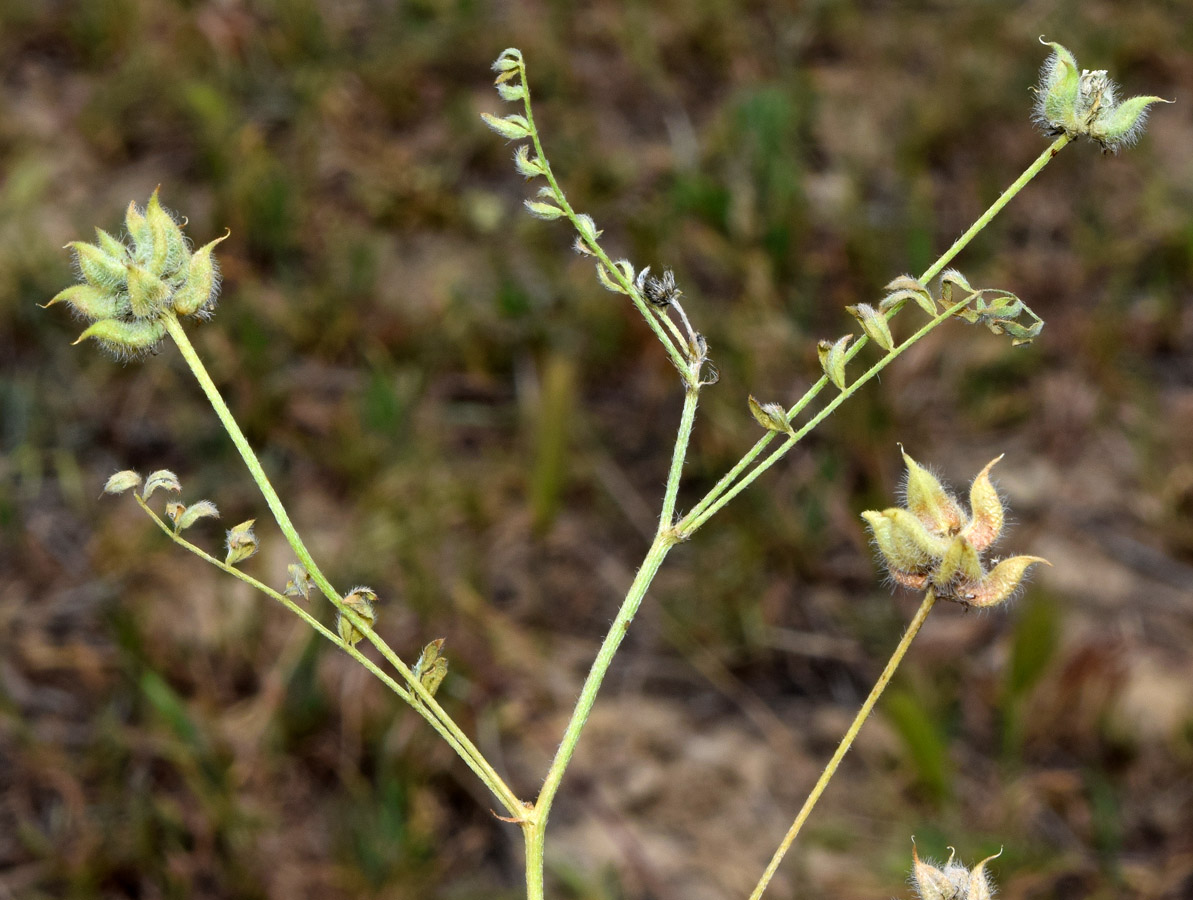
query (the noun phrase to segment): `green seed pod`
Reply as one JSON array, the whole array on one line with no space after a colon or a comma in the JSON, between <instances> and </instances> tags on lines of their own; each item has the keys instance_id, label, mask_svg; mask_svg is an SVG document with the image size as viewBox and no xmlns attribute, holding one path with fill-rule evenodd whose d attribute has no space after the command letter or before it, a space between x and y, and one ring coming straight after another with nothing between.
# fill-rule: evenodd
<instances>
[{"instance_id":1,"label":"green seed pod","mask_svg":"<svg viewBox=\"0 0 1193 900\"><path fill-rule=\"evenodd\" d=\"M126 256L109 254L99 247L79 240L66 245L74 250L80 271L87 283L102 289L115 291L123 287L127 279Z\"/></svg>"},{"instance_id":2,"label":"green seed pod","mask_svg":"<svg viewBox=\"0 0 1193 900\"><path fill-rule=\"evenodd\" d=\"M998 539L1004 526L1005 516L1003 504L988 475L993 467L1002 458L1002 454L986 466L972 482L969 499L971 511L971 519L964 527L961 534L979 552L985 551Z\"/></svg>"},{"instance_id":3,"label":"green seed pod","mask_svg":"<svg viewBox=\"0 0 1193 900\"><path fill-rule=\"evenodd\" d=\"M69 287L60 292L42 307L47 308L61 302L69 303L75 313L89 320L116 318L126 315L130 308L127 294L117 293L89 284L80 283Z\"/></svg>"},{"instance_id":4,"label":"green seed pod","mask_svg":"<svg viewBox=\"0 0 1193 900\"><path fill-rule=\"evenodd\" d=\"M139 355L153 348L165 336L165 327L161 322L150 320L128 321L117 319L101 319L92 324L72 343L76 345L87 339L96 340L107 349L122 358Z\"/></svg>"},{"instance_id":5,"label":"green seed pod","mask_svg":"<svg viewBox=\"0 0 1193 900\"><path fill-rule=\"evenodd\" d=\"M186 279L174 294L171 303L174 312L180 316L190 316L209 317L214 306L219 282L218 265L212 252L215 246L227 238L227 234L205 245L191 255L186 271Z\"/></svg>"},{"instance_id":6,"label":"green seed pod","mask_svg":"<svg viewBox=\"0 0 1193 900\"><path fill-rule=\"evenodd\" d=\"M949 597L966 605L983 608L998 605L1009 599L1020 586L1028 569L1037 563L1052 565L1045 559L1033 556L1017 556L1000 561L981 581L959 596Z\"/></svg>"},{"instance_id":7,"label":"green seed pod","mask_svg":"<svg viewBox=\"0 0 1193 900\"><path fill-rule=\"evenodd\" d=\"M133 245L130 255L137 263L144 264L151 258L153 242L151 230L145 216L136 206L135 202L130 202L125 217L126 228Z\"/></svg>"},{"instance_id":8,"label":"green seed pod","mask_svg":"<svg viewBox=\"0 0 1193 900\"><path fill-rule=\"evenodd\" d=\"M164 278L178 268L186 253L186 241L177 223L161 206L159 198L159 189L155 189L146 208L145 217L151 243L150 257L146 265L149 271L158 276Z\"/></svg>"},{"instance_id":9,"label":"green seed pod","mask_svg":"<svg viewBox=\"0 0 1193 900\"><path fill-rule=\"evenodd\" d=\"M132 314L139 319L150 317L158 313L171 293L171 288L167 283L147 269L137 265L128 267L128 294Z\"/></svg>"},{"instance_id":10,"label":"green seed pod","mask_svg":"<svg viewBox=\"0 0 1193 900\"><path fill-rule=\"evenodd\" d=\"M939 591L946 592L953 585L970 585L980 583L985 575L978 553L964 538L958 535L951 542L933 574L933 581Z\"/></svg>"},{"instance_id":11,"label":"green seed pod","mask_svg":"<svg viewBox=\"0 0 1193 900\"><path fill-rule=\"evenodd\" d=\"M937 535L953 535L960 530L964 520L964 514L956 500L943 486L937 478L911 458L907 453L902 452L907 469L907 479L905 491L905 503L907 510L916 516L929 529Z\"/></svg>"}]
</instances>

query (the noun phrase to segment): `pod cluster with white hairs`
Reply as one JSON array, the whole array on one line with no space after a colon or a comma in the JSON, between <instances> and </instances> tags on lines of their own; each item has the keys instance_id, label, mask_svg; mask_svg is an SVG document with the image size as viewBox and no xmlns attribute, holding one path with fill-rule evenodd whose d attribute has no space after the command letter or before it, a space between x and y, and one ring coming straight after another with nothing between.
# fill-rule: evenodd
<instances>
[{"instance_id":1,"label":"pod cluster with white hairs","mask_svg":"<svg viewBox=\"0 0 1193 900\"><path fill-rule=\"evenodd\" d=\"M97 241L93 245L78 240L68 245L74 252L82 282L62 290L45 305L68 304L77 315L91 323L74 343L93 339L120 358L135 358L151 351L166 334L164 315L208 319L214 310L219 284L218 267L212 251L227 235L193 251L178 222L162 207L156 189L143 210L130 202L125 218L127 241L122 241L97 227Z\"/></svg>"}]
</instances>

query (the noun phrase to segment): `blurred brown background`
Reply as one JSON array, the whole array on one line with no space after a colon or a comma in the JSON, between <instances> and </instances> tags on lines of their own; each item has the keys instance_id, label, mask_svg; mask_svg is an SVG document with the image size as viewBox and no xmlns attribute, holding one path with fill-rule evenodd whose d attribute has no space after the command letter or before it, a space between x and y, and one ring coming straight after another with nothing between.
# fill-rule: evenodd
<instances>
[{"instance_id":1,"label":"blurred brown background","mask_svg":"<svg viewBox=\"0 0 1193 900\"><path fill-rule=\"evenodd\" d=\"M681 398L678 379L628 304L601 289L563 226L526 217L511 152L477 117L501 111L487 66L508 45L525 51L545 147L575 206L595 216L611 254L675 272L723 377L703 398L680 504L691 506L759 435L744 398L791 402L819 375L813 344L851 329L843 305L875 299L894 274L921 271L1046 145L1028 122L1043 33L1136 93L1166 95L1138 149L1108 158L1087 142L1067 149L956 262L975 284L1015 290L1049 323L1028 349L959 323L939 329L667 561L611 673L553 816L548 848L552 897L687 900L746 896L917 602L882 585L857 512L890 504L902 469L895 442L961 486L992 457L1015 518L1005 550L1042 554L1054 562L1012 606L981 614L939 608L767 897L905 897L912 834L923 854L975 860L1004 848L992 867L1004 898L1193 897L1193 617L1193 8L1183 3L486 3L479 0L200 2L3 0L0 17L0 898L473 898L520 896L520 841L464 767L412 712L282 609L171 546L127 498L96 498L116 468L174 469L189 500L212 498L224 518L191 533L214 549L228 525L256 515L264 549L245 569L280 586L290 557L230 444L174 350L127 367L73 341L81 326L43 303L73 278L65 242L120 228L123 207L157 187L200 244L224 232L222 307L192 336L324 568L341 588L368 583L383 597L379 629L409 659L429 638L445 636L453 670L440 696L522 796L534 796L590 660L652 532Z\"/></svg>"}]
</instances>

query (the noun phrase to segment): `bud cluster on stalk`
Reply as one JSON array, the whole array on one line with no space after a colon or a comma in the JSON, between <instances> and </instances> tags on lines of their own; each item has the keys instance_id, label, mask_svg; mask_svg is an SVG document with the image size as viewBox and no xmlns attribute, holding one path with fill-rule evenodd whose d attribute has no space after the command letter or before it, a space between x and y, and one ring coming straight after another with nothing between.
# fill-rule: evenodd
<instances>
[{"instance_id":1,"label":"bud cluster on stalk","mask_svg":"<svg viewBox=\"0 0 1193 900\"><path fill-rule=\"evenodd\" d=\"M212 250L227 234L193 252L177 221L161 205L156 189L143 210L131 202L124 218L128 237L124 242L97 228L97 241L93 245L78 240L68 245L74 252L82 282L64 289L45 305L67 303L77 315L91 323L74 343L93 339L120 358L135 358L152 350L166 334L165 315L209 318L214 309L219 285L218 268Z\"/></svg>"},{"instance_id":2,"label":"bud cluster on stalk","mask_svg":"<svg viewBox=\"0 0 1193 900\"><path fill-rule=\"evenodd\" d=\"M999 539L1006 519L1003 504L988 475L1001 456L990 462L973 481L970 492L970 509L968 513L934 475L903 453L908 470L904 506L861 513L872 531L875 543L893 582L917 590L932 589L938 598L974 607L990 607L1004 602L1014 594L1031 565L1048 562L1037 556L1016 556L998 561L989 569L984 565L981 555Z\"/></svg>"}]
</instances>

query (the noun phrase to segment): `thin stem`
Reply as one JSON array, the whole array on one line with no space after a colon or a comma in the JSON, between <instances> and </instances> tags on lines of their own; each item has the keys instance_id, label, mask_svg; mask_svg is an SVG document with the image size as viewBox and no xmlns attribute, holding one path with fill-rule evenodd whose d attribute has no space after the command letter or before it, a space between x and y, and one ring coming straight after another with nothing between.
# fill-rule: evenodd
<instances>
[{"instance_id":1,"label":"thin stem","mask_svg":"<svg viewBox=\"0 0 1193 900\"><path fill-rule=\"evenodd\" d=\"M489 788L511 814L518 815L525 809L522 803L454 721L435 700L395 652L369 625L347 606L312 558L250 445L174 314L165 314L162 320L218 417L235 445L287 541L314 582L328 599L378 650L406 681L420 702L413 705L426 708L428 721L433 717L452 738L449 742Z\"/></svg>"},{"instance_id":2,"label":"thin stem","mask_svg":"<svg viewBox=\"0 0 1193 900\"><path fill-rule=\"evenodd\" d=\"M659 528L661 533L672 528L677 495L692 431L699 395L699 386L689 384L686 389L681 419L672 457L660 518Z\"/></svg>"},{"instance_id":3,"label":"thin stem","mask_svg":"<svg viewBox=\"0 0 1193 900\"><path fill-rule=\"evenodd\" d=\"M351 655L395 693L409 703L410 693L366 656L327 628L307 611L290 598L233 566L227 564L186 540L150 508L147 502L134 492L134 499L146 513L169 538L180 546L212 565L250 585L280 603L322 636Z\"/></svg>"},{"instance_id":4,"label":"thin stem","mask_svg":"<svg viewBox=\"0 0 1193 900\"><path fill-rule=\"evenodd\" d=\"M699 394L699 386L689 386L685 394L684 404L669 471L658 532L594 660L534 808L533 819L544 829L555 794L572 756L606 673L654 577L670 549L677 541L672 524L676 498L690 440Z\"/></svg>"},{"instance_id":5,"label":"thin stem","mask_svg":"<svg viewBox=\"0 0 1193 900\"><path fill-rule=\"evenodd\" d=\"M540 826L536 840L541 841L550 809L567 767L571 759L604 678L655 575L676 540L670 529L660 531L651 546L602 644L586 678L580 695L530 817ZM541 849L537 852L541 860Z\"/></svg>"},{"instance_id":6,"label":"thin stem","mask_svg":"<svg viewBox=\"0 0 1193 900\"><path fill-rule=\"evenodd\" d=\"M926 594L920 606L883 671L846 732L837 749L827 764L750 896L750 900L759 900L784 857L851 746L860 730L906 654L912 642L926 620L936 601L935 593L930 589Z\"/></svg>"},{"instance_id":7,"label":"thin stem","mask_svg":"<svg viewBox=\"0 0 1193 900\"><path fill-rule=\"evenodd\" d=\"M544 151L534 119L527 76L524 63L519 61L519 75L523 92L523 105L529 133L539 163L556 201L579 235L584 244L633 303L662 344L674 365L683 373L689 369L687 357L672 340L630 279L626 278L621 268L613 263L594 237L590 238L582 228L578 215L571 206L553 173L548 159Z\"/></svg>"},{"instance_id":8,"label":"thin stem","mask_svg":"<svg viewBox=\"0 0 1193 900\"><path fill-rule=\"evenodd\" d=\"M997 199L921 276L919 282L926 284L940 273L1044 167L1073 139L1067 135L1060 135ZM734 484L736 480L776 437L776 432L767 432L691 510L684 521L689 521L699 517ZM827 376L821 376L786 414L789 421L801 412L829 383ZM847 364L870 342L865 335L860 335L848 348L845 357Z\"/></svg>"},{"instance_id":9,"label":"thin stem","mask_svg":"<svg viewBox=\"0 0 1193 900\"><path fill-rule=\"evenodd\" d=\"M420 704L412 694L355 647L330 630L290 598L238 569L219 560L188 541L175 531L150 508L145 500L134 494L136 501L147 514L170 539L198 557L246 583L280 603L301 619L319 634L350 655L396 694L416 709L429 723L432 727L457 753L483 782L488 783L486 774L459 743L455 737L442 723Z\"/></svg>"},{"instance_id":10,"label":"thin stem","mask_svg":"<svg viewBox=\"0 0 1193 900\"><path fill-rule=\"evenodd\" d=\"M925 284L941 272L968 243L992 221L995 216L1073 139L1070 135L1063 134L1045 149L1040 155L997 199L945 253L921 276L920 281Z\"/></svg>"},{"instance_id":11,"label":"thin stem","mask_svg":"<svg viewBox=\"0 0 1193 900\"><path fill-rule=\"evenodd\" d=\"M527 820L522 824L525 847L525 859L527 894L527 900L544 900L544 877L545 821Z\"/></svg>"}]
</instances>

